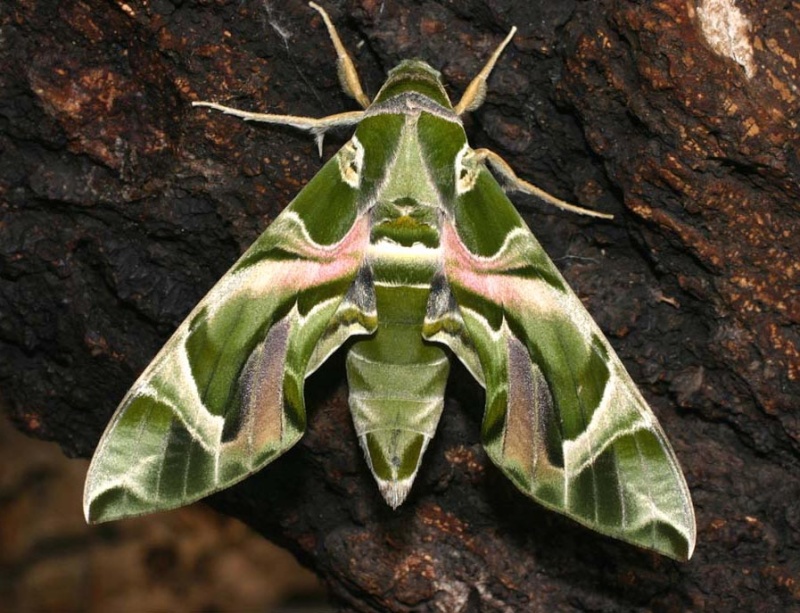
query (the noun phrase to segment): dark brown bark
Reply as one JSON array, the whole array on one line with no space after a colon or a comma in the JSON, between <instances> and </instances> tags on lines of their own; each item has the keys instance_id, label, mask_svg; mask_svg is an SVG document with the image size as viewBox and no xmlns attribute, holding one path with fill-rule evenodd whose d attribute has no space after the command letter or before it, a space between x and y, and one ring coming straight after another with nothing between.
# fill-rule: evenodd
<instances>
[{"instance_id":1,"label":"dark brown bark","mask_svg":"<svg viewBox=\"0 0 800 613\"><path fill-rule=\"evenodd\" d=\"M452 375L445 416L410 498L397 513L385 507L360 455L346 405L342 359L337 356L307 383L310 430L300 445L275 464L211 502L289 548L322 576L343 606L358 610L783 610L800 605L800 402L800 280L800 167L796 137L800 8L783 3L757 0L643 3L630 1L401 3L365 0L325 3L357 61L368 91L374 94L388 68L404 57L420 56L441 69L456 98L512 23L521 29L494 73L487 103L466 121L473 144L498 150L523 176L564 198L617 214L613 223L592 221L516 200L537 235L607 333L661 420L685 469L698 514L698 548L690 563L678 564L591 533L522 497L489 462L478 443L482 392L461 369ZM332 53L320 20L303 2L190 3L17 0L0 5L3 39L0 57L0 391L17 426L34 436L58 441L67 454L88 457L122 394L173 329L240 253L320 167L313 141L288 129L255 126L190 107L191 100L210 99L245 108L319 116L356 107L339 92ZM721 41L742 41L735 51L713 42L725 11L741 10L752 29L722 32ZM325 158L343 141L335 135L327 139Z\"/></svg>"}]
</instances>

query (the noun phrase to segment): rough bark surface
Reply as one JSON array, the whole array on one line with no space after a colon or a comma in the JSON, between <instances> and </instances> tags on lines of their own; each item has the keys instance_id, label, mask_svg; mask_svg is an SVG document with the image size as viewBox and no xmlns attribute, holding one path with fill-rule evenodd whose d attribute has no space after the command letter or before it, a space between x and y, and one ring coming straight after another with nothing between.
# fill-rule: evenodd
<instances>
[{"instance_id":1,"label":"rough bark surface","mask_svg":"<svg viewBox=\"0 0 800 613\"><path fill-rule=\"evenodd\" d=\"M301 443L275 464L211 502L288 548L322 577L343 607L359 611L682 610L785 610L800 606L800 167L797 132L800 7L771 0L385 2L348 0L325 2L373 95L387 70L402 58L419 56L441 69L455 99L512 24L521 30L494 72L486 104L466 121L474 145L496 149L524 176L561 197L616 214L614 222L596 222L517 201L538 237L609 336L664 425L686 472L698 514L698 546L693 560L681 565L599 536L527 500L490 464L478 442L483 393L462 369L452 375L444 419L409 499L396 513L384 505L358 449L347 409L342 358L336 357L307 383L310 429ZM250 125L189 106L192 100L208 99L248 109L321 116L356 107L339 90L330 46L320 19L305 3L13 0L0 5L0 392L16 425L35 437L58 441L67 455L88 457L122 394L190 309L321 165L312 140L288 129ZM343 142L334 135L324 148L326 158Z\"/></svg>"}]
</instances>

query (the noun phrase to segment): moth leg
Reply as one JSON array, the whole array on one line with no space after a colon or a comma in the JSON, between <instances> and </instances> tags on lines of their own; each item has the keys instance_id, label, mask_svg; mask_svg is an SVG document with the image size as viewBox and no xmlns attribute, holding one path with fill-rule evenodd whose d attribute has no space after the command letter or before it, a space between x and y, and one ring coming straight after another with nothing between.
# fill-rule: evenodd
<instances>
[{"instance_id":1,"label":"moth leg","mask_svg":"<svg viewBox=\"0 0 800 613\"><path fill-rule=\"evenodd\" d=\"M604 219L613 219L613 215L599 212L573 205L551 195L540 188L518 177L509 164L499 155L488 149L479 149L474 152L476 162L481 163L485 162L504 182L509 189L532 195L554 206L571 212Z\"/></svg>"},{"instance_id":2,"label":"moth leg","mask_svg":"<svg viewBox=\"0 0 800 613\"><path fill-rule=\"evenodd\" d=\"M459 102L454 109L455 113L460 116L464 113L473 111L480 107L485 98L487 89L487 81L491 72L504 49L511 40L517 30L518 29L514 26L506 37L500 44L478 74L468 86Z\"/></svg>"},{"instance_id":3,"label":"moth leg","mask_svg":"<svg viewBox=\"0 0 800 613\"><path fill-rule=\"evenodd\" d=\"M355 125L359 123L364 117L364 111L354 111L336 114L321 118L315 118L299 116L258 113L245 111L207 101L194 101L191 106L211 108L233 116L239 117L247 121L253 121L290 126L311 132L314 136L318 146L320 157L322 153L322 146L324 135L329 129Z\"/></svg>"},{"instance_id":4,"label":"moth leg","mask_svg":"<svg viewBox=\"0 0 800 613\"><path fill-rule=\"evenodd\" d=\"M318 12L321 16L326 26L337 55L338 76L343 90L346 94L355 99L363 108L367 108L370 104L370 100L364 92L361 85L359 76L352 60L345 48L327 12L320 6L313 2L309 2L309 6Z\"/></svg>"}]
</instances>

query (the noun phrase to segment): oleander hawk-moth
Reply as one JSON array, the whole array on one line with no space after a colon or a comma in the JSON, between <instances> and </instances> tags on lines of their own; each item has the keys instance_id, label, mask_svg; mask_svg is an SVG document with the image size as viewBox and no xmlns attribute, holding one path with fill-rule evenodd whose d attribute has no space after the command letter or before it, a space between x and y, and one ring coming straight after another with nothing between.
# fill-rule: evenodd
<instances>
[{"instance_id":1,"label":"oleander hawk-moth","mask_svg":"<svg viewBox=\"0 0 800 613\"><path fill-rule=\"evenodd\" d=\"M469 147L460 116L481 106L489 73L515 31L514 27L454 107L437 71L422 61L404 61L392 70L373 102L363 92L355 69L324 9L310 3L322 17L336 49L342 86L364 109L317 119L245 112L206 102L194 103L244 118L308 130L319 140L332 127L355 125L355 134L318 173L194 309L125 396L100 441L87 475L84 505L88 521L99 522L181 506L228 487L275 460L297 442L305 430L304 380L347 340L346 370L353 423L367 462L388 505L398 507L407 496L442 413L451 352L487 391L481 439L489 457L526 496L599 532L681 560L689 559L695 543L694 512L686 482L664 432L610 345L512 205L492 172L510 189L530 193L560 207L577 209L518 178L497 153Z\"/></svg>"}]
</instances>

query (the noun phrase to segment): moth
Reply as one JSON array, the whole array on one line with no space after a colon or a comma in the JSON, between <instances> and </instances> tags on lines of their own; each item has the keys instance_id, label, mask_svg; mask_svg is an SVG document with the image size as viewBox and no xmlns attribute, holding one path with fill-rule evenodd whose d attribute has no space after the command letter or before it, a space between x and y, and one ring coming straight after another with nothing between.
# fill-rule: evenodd
<instances>
[{"instance_id":1,"label":"moth","mask_svg":"<svg viewBox=\"0 0 800 613\"><path fill-rule=\"evenodd\" d=\"M683 561L691 556L695 541L694 512L687 484L666 436L613 349L518 214L500 184L567 209L590 213L549 195L519 177L496 152L469 147L460 117L482 105L490 72L516 31L514 27L453 107L438 72L421 60L404 61L394 68L372 102L363 91L358 74L326 11L310 2L323 20L336 50L341 86L363 109L317 119L246 112L208 102L193 103L249 120L292 126L311 132L319 143L330 128L355 126L355 133L198 304L125 396L99 443L87 475L84 504L87 521L100 522L182 506L234 484L271 463L299 440L305 429L304 380L347 341L346 370L353 423L367 463L387 504L396 508L406 499L442 413L451 354L457 357L487 392L481 435L488 456L522 493L594 530Z\"/></svg>"}]
</instances>

